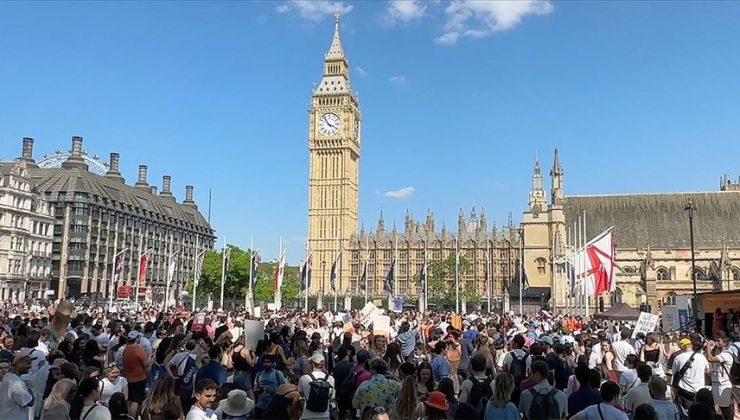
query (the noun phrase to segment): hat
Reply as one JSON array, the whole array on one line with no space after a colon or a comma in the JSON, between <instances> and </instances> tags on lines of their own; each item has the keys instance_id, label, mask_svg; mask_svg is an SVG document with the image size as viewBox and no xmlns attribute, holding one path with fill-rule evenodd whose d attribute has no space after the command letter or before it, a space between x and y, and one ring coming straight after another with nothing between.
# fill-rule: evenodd
<instances>
[{"instance_id":1,"label":"hat","mask_svg":"<svg viewBox=\"0 0 740 420\"><path fill-rule=\"evenodd\" d=\"M318 365L323 364L325 363L325 359L323 355L319 353L315 353L311 356L310 360L312 363Z\"/></svg>"},{"instance_id":2,"label":"hat","mask_svg":"<svg viewBox=\"0 0 740 420\"><path fill-rule=\"evenodd\" d=\"M252 411L255 407L255 403L252 399L248 398L246 392L240 389L236 389L229 392L226 399L222 400L219 405L223 412L230 416L244 416Z\"/></svg>"},{"instance_id":3,"label":"hat","mask_svg":"<svg viewBox=\"0 0 740 420\"><path fill-rule=\"evenodd\" d=\"M434 391L429 393L427 398L425 404L431 407L436 408L443 411L447 411L449 409L449 405L446 398L445 394L439 391Z\"/></svg>"},{"instance_id":4,"label":"hat","mask_svg":"<svg viewBox=\"0 0 740 420\"><path fill-rule=\"evenodd\" d=\"M128 339L133 340L139 338L141 335L141 333L135 330L131 330L127 335Z\"/></svg>"},{"instance_id":5,"label":"hat","mask_svg":"<svg viewBox=\"0 0 740 420\"><path fill-rule=\"evenodd\" d=\"M357 355L357 359L358 363L363 363L370 359L371 356L367 350L362 349L358 351Z\"/></svg>"},{"instance_id":6,"label":"hat","mask_svg":"<svg viewBox=\"0 0 740 420\"><path fill-rule=\"evenodd\" d=\"M553 339L550 336L544 335L537 340L541 343L546 344L550 346L552 346L554 342L553 343Z\"/></svg>"},{"instance_id":7,"label":"hat","mask_svg":"<svg viewBox=\"0 0 740 420\"><path fill-rule=\"evenodd\" d=\"M63 365L63 364L68 363L66 359L62 358L58 358L57 360L56 358L50 367L50 369L59 368Z\"/></svg>"},{"instance_id":8,"label":"hat","mask_svg":"<svg viewBox=\"0 0 740 420\"><path fill-rule=\"evenodd\" d=\"M528 332L528 330L526 326L519 324L517 332L520 334L524 334Z\"/></svg>"},{"instance_id":9,"label":"hat","mask_svg":"<svg viewBox=\"0 0 740 420\"><path fill-rule=\"evenodd\" d=\"M679 344L681 347L689 345L693 345L692 344L691 340L687 338L684 338L679 341Z\"/></svg>"},{"instance_id":10,"label":"hat","mask_svg":"<svg viewBox=\"0 0 740 420\"><path fill-rule=\"evenodd\" d=\"M30 363L36 360L37 358L38 357L33 357L29 355L18 355L20 356L16 356L14 360L12 361L12 365L15 366L20 362L25 362Z\"/></svg>"}]
</instances>

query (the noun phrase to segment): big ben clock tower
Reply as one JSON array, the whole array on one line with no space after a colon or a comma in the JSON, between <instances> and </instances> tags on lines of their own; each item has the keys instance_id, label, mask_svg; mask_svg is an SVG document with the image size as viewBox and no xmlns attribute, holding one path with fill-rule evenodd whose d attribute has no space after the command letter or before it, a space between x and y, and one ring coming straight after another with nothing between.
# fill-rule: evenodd
<instances>
[{"instance_id":1,"label":"big ben clock tower","mask_svg":"<svg viewBox=\"0 0 740 420\"><path fill-rule=\"evenodd\" d=\"M308 239L309 250L313 252L312 265L313 272L310 293L315 294L322 291L325 295L332 293L329 281L330 270L335 258L337 248L346 249L351 235L357 231L359 178L360 130L361 116L356 94L352 90L349 79L349 65L342 46L339 31L339 16L337 12L332 43L324 58L324 67L322 80L313 90L309 116L308 144L310 153L308 212L309 216ZM348 265L342 261L345 257L338 262L336 287L338 295L344 295L350 283Z\"/></svg>"}]
</instances>

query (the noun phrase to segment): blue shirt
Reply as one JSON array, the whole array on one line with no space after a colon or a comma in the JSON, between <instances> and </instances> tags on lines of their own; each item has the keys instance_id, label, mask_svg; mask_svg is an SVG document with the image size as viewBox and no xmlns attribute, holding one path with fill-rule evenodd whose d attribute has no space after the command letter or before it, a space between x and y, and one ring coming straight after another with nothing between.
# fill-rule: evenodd
<instances>
[{"instance_id":1,"label":"blue shirt","mask_svg":"<svg viewBox=\"0 0 740 420\"><path fill-rule=\"evenodd\" d=\"M441 355L435 355L431 362L434 381L438 383L441 379L449 376L450 366L447 360Z\"/></svg>"},{"instance_id":2,"label":"blue shirt","mask_svg":"<svg viewBox=\"0 0 740 420\"><path fill-rule=\"evenodd\" d=\"M463 334L463 338L464 338L470 341L471 343L475 341L475 340L479 334L479 332L476 328L472 330L466 330Z\"/></svg>"},{"instance_id":3,"label":"blue shirt","mask_svg":"<svg viewBox=\"0 0 740 420\"><path fill-rule=\"evenodd\" d=\"M589 386L585 385L568 397L568 416L570 417L584 409L592 405L598 404L602 402L600 392L593 389Z\"/></svg>"},{"instance_id":4,"label":"blue shirt","mask_svg":"<svg viewBox=\"0 0 740 420\"><path fill-rule=\"evenodd\" d=\"M520 420L522 416L520 416L516 405L509 401L504 407L497 407L493 401L489 401L485 408L484 417L485 420Z\"/></svg>"},{"instance_id":5,"label":"blue shirt","mask_svg":"<svg viewBox=\"0 0 740 420\"><path fill-rule=\"evenodd\" d=\"M196 384L203 379L210 379L214 381L218 387L227 382L227 372L225 368L218 362L213 360L208 363L200 368L197 372L196 379Z\"/></svg>"}]
</instances>

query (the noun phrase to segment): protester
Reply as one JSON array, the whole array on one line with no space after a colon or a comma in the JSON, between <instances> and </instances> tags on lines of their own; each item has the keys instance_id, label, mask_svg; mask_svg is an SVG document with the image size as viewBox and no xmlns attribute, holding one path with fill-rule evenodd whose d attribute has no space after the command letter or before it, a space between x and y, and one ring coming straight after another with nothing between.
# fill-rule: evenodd
<instances>
[{"instance_id":1,"label":"protester","mask_svg":"<svg viewBox=\"0 0 740 420\"><path fill-rule=\"evenodd\" d=\"M484 411L484 419L489 420L519 420L520 418L516 405L511 400L511 396L514 390L514 384L512 376L507 373L501 373L495 377L493 397L489 399Z\"/></svg>"},{"instance_id":2,"label":"protester","mask_svg":"<svg viewBox=\"0 0 740 420\"><path fill-rule=\"evenodd\" d=\"M0 385L0 415L7 420L27 420L29 407L33 407L34 403L34 397L21 377L29 372L31 368L31 363L36 359L27 355L17 357L14 359L9 371L3 377L2 383Z\"/></svg>"},{"instance_id":3,"label":"protester","mask_svg":"<svg viewBox=\"0 0 740 420\"><path fill-rule=\"evenodd\" d=\"M75 395L77 386L75 382L66 378L62 378L54 384L48 397L44 400L43 409L41 420L69 420L70 404Z\"/></svg>"},{"instance_id":4,"label":"protester","mask_svg":"<svg viewBox=\"0 0 740 420\"><path fill-rule=\"evenodd\" d=\"M622 411L615 407L620 393L619 385L611 381L606 381L601 386L600 393L602 398L602 402L598 404L592 405L570 417L570 420L600 420L604 419L617 420L629 420L629 417Z\"/></svg>"},{"instance_id":5,"label":"protester","mask_svg":"<svg viewBox=\"0 0 740 420\"><path fill-rule=\"evenodd\" d=\"M391 407L400 394L401 386L399 382L389 379L385 376L387 372L387 364L381 359L375 359L371 364L372 376L369 380L364 382L358 387L352 402L353 407L363 412L366 407Z\"/></svg>"},{"instance_id":6,"label":"protester","mask_svg":"<svg viewBox=\"0 0 740 420\"><path fill-rule=\"evenodd\" d=\"M532 374L532 378L537 384L523 392L520 397L519 410L525 420L537 419L549 417L561 418L566 416L568 412L568 401L564 393L550 385L548 381L549 372L549 367L545 361L538 360L533 362L530 367Z\"/></svg>"},{"instance_id":7,"label":"protester","mask_svg":"<svg viewBox=\"0 0 740 420\"><path fill-rule=\"evenodd\" d=\"M188 413L185 419L188 420L217 420L217 416L211 408L216 398L217 385L210 379L204 379L197 382L195 386L195 401Z\"/></svg>"},{"instance_id":8,"label":"protester","mask_svg":"<svg viewBox=\"0 0 740 420\"><path fill-rule=\"evenodd\" d=\"M175 395L175 379L169 375L163 375L155 384L149 396L143 403L141 409L141 415L144 420L154 420L181 419L184 415L184 411L181 404L181 399Z\"/></svg>"},{"instance_id":9,"label":"protester","mask_svg":"<svg viewBox=\"0 0 740 420\"><path fill-rule=\"evenodd\" d=\"M650 404L655 409L658 420L675 420L679 416L676 404L668 400L666 394L668 389L665 380L658 376L654 376L650 380L648 385L651 398L652 398Z\"/></svg>"}]
</instances>

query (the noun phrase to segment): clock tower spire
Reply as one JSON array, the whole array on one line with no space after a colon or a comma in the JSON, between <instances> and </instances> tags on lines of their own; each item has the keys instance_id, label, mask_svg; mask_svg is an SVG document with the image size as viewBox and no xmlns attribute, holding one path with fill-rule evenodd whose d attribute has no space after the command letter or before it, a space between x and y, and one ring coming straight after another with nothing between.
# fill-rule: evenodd
<instances>
[{"instance_id":1,"label":"clock tower spire","mask_svg":"<svg viewBox=\"0 0 740 420\"><path fill-rule=\"evenodd\" d=\"M347 249L351 235L356 234L358 219L359 164L360 150L360 129L361 115L356 93L351 88L349 77L349 66L340 37L340 17L338 11L335 17L333 39L324 57L324 66L321 82L314 87L309 110L308 145L309 153L308 246L314 255L315 267L331 267L336 255L338 243L340 249ZM336 292L343 293L350 286L349 269L349 260L339 259ZM312 282L310 294L329 293L331 289L328 284L323 285L329 273L322 273L319 281Z\"/></svg>"}]
</instances>

